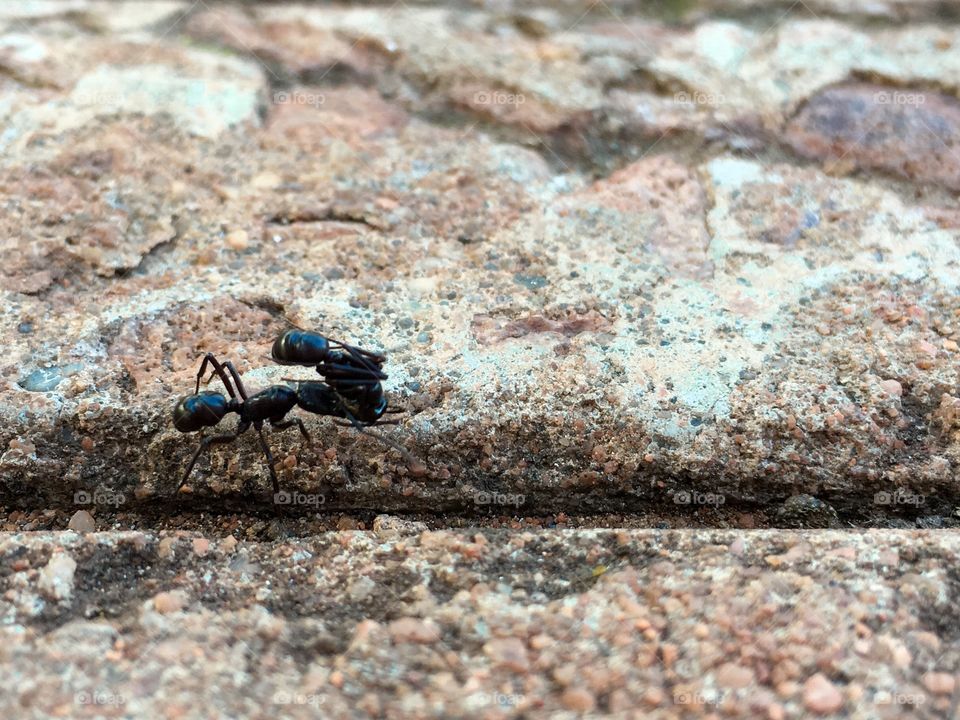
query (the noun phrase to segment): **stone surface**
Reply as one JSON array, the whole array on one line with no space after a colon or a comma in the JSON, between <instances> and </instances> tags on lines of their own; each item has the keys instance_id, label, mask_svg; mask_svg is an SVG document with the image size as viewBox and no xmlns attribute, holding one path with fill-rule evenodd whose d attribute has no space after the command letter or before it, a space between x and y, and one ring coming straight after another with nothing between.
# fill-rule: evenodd
<instances>
[{"instance_id":1,"label":"stone surface","mask_svg":"<svg viewBox=\"0 0 960 720\"><path fill-rule=\"evenodd\" d=\"M888 170L911 179L927 180L955 190L960 188L960 101L948 95L928 92L911 92L877 85L860 84L830 88L812 97L787 127L786 138L799 154L843 167L845 161L853 166Z\"/></svg>"},{"instance_id":2,"label":"stone surface","mask_svg":"<svg viewBox=\"0 0 960 720\"><path fill-rule=\"evenodd\" d=\"M294 717L563 717L568 712L635 717L768 717L947 718L960 662L956 631L960 598L956 571L960 542L956 534L932 532L652 531L474 531L432 531L390 539L357 530L231 545L183 532L31 533L0 534L0 618L0 712L5 716L91 716L96 713L143 717L179 708L189 716L196 698L232 717L279 715ZM67 602L52 602L44 593L45 570L59 558L76 563L73 594ZM358 597L344 577L367 578L372 590ZM197 539L210 540L211 551L201 559L192 556ZM466 550L480 540L485 550L477 557Z\"/></svg>"},{"instance_id":3,"label":"stone surface","mask_svg":"<svg viewBox=\"0 0 960 720\"><path fill-rule=\"evenodd\" d=\"M952 2L889 0L603 2L237 4L74 0L0 5L0 337L0 716L529 717L949 717L959 705L957 526L960 522L960 209L957 153L960 17ZM405 411L380 432L406 451L298 410L313 439L307 444L295 429L266 431L284 494L276 499L254 434L209 449L181 491L177 488L198 440L171 427L171 408L192 389L203 353L232 360L250 391L314 371L273 365L269 346L292 323L386 353L389 402Z\"/></svg>"},{"instance_id":4,"label":"stone surface","mask_svg":"<svg viewBox=\"0 0 960 720\"><path fill-rule=\"evenodd\" d=\"M305 418L318 443L305 448L294 433L270 433L284 486L336 513L354 508L457 514L752 510L803 494L833 507L841 522L954 522L960 447L949 407L957 400L958 284L957 204L941 190L954 186L956 163L923 128L955 125L953 24L860 25L842 12L810 20L788 13L765 32L746 22L703 16L683 27L650 15L565 22L562 10L524 15L529 23L475 8L220 6L209 8L155 4L109 17L93 2L78 13L29 15L31 32L9 42L5 142L0 179L7 201L2 227L5 354L0 361L0 498L18 506L76 508L78 492L104 512L188 501L175 490L195 441L170 427L170 407L192 387L199 356L208 351L233 360L252 389L292 375L265 359L272 339L291 323L388 352L389 395L406 413L391 434L416 461L320 418ZM211 450L191 477L189 503L214 508L229 498L269 504L258 446L252 437ZM621 115L629 95L644 96L669 115L666 126L645 111L646 131ZM924 105L863 103L895 87ZM767 150L779 134L798 156L774 157ZM630 155L648 130L657 141L640 160ZM885 84L839 83L852 74L882 75ZM877 128L875 142L856 144L860 127ZM684 153L675 138L697 139ZM838 154L853 165L838 173Z\"/></svg>"}]
</instances>

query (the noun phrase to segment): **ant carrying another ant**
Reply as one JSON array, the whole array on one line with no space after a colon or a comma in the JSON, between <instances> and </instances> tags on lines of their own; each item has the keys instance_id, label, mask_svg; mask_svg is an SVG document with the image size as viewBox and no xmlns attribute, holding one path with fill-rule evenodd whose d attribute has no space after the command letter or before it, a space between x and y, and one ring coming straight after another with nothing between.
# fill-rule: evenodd
<instances>
[{"instance_id":1,"label":"ant carrying another ant","mask_svg":"<svg viewBox=\"0 0 960 720\"><path fill-rule=\"evenodd\" d=\"M386 413L403 412L389 407L380 381L388 377L381 371L386 357L308 331L289 330L278 338L273 345L273 357L280 364L314 365L325 381L284 379L296 383L296 389L283 385L273 385L252 395L248 395L237 370L230 360L221 363L211 352L205 355L198 371L195 392L179 400L173 412L174 427L181 432L201 432L201 442L188 465L179 486L183 487L203 451L211 445L232 442L252 427L257 431L261 447L267 462L275 495L280 492L273 456L263 434L263 424L268 421L273 428L284 429L297 425L304 439L310 444L310 437L301 419L284 419L296 406L313 414L342 418L359 431L371 435L401 453L408 462L416 462L402 446L366 428L379 424L393 424L380 418ZM202 437L203 429L217 425L227 414L239 414L239 421L233 433ZM230 397L214 391L200 391L200 385L209 364L213 369L210 378L218 376Z\"/></svg>"}]
</instances>

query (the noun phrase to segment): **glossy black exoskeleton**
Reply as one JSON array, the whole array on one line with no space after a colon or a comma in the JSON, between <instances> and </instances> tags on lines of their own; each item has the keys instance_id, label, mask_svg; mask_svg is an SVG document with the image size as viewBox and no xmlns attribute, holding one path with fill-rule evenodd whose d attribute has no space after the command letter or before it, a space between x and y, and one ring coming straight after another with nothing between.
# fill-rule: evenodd
<instances>
[{"instance_id":1,"label":"glossy black exoskeleton","mask_svg":"<svg viewBox=\"0 0 960 720\"><path fill-rule=\"evenodd\" d=\"M294 328L286 331L274 341L271 352L272 358L277 364L291 365L314 366L328 381L332 379L347 384L368 384L375 381L385 380L388 376L381 370L386 360L385 356L334 340L314 332Z\"/></svg>"},{"instance_id":2,"label":"glossy black exoskeleton","mask_svg":"<svg viewBox=\"0 0 960 720\"><path fill-rule=\"evenodd\" d=\"M284 385L273 385L248 397L238 372L230 361L221 363L209 352L203 359L198 373L195 393L180 399L173 411L174 427L181 432L201 431L201 443L191 460L181 481L180 486L184 485L201 453L210 445L231 442L252 427L257 431L262 449L266 458L275 493L279 493L279 484L273 465L273 457L262 431L264 422L268 421L275 428L282 429L297 425L304 438L309 442L310 438L302 421L298 418L284 420L285 416L299 403L297 390ZM234 433L202 437L203 428L216 426L229 413L239 414L239 421ZM220 393L211 391L200 392L199 385L208 365L212 365L214 373L220 378L229 395L229 399Z\"/></svg>"},{"instance_id":3,"label":"glossy black exoskeleton","mask_svg":"<svg viewBox=\"0 0 960 720\"><path fill-rule=\"evenodd\" d=\"M280 492L271 452L262 432L264 421L281 430L296 425L308 443L310 438L300 418L285 420L285 416L296 407L311 413L345 419L358 431L374 435L377 439L399 451L408 461L415 462L404 448L391 440L365 429L380 422L385 412L399 412L389 408L383 388L373 371L366 368L367 357L385 358L352 347L358 354L335 355L334 377L323 381L289 380L298 384L296 389L283 385L273 385L248 397L238 372L230 361L220 362L210 352L204 357L197 375L195 393L180 399L173 411L174 428L182 432L201 432L201 442L186 469L180 487L185 484L204 449L211 445L234 441L251 427L257 430L261 448L266 458L275 494ZM239 414L239 420L235 432L202 438L202 430L217 425L229 413ZM222 382L229 396L213 391L200 391L200 383L209 364ZM317 367L327 369L326 362Z\"/></svg>"},{"instance_id":4,"label":"glossy black exoskeleton","mask_svg":"<svg viewBox=\"0 0 960 720\"><path fill-rule=\"evenodd\" d=\"M403 412L390 406L381 383L388 376L381 370L387 357L312 332L299 329L290 329L277 338L273 345L272 356L278 363L314 366L327 384L287 379L298 383L299 406L310 412L344 418L358 431L371 434L402 453L407 460L414 462L405 449L390 440L366 429L375 425L396 423L382 420L384 414Z\"/></svg>"},{"instance_id":5,"label":"glossy black exoskeleton","mask_svg":"<svg viewBox=\"0 0 960 720\"><path fill-rule=\"evenodd\" d=\"M377 424L385 413L389 411L387 398L379 382L369 386L350 386L342 390L328 380L329 384L315 381L293 381L298 383L297 395L299 407L312 413L332 416L349 420L350 424L360 429Z\"/></svg>"},{"instance_id":6,"label":"glossy black exoskeleton","mask_svg":"<svg viewBox=\"0 0 960 720\"><path fill-rule=\"evenodd\" d=\"M314 332L298 329L290 329L276 339L272 349L272 357L278 363L314 366L341 401L331 412L322 412L347 419L357 429L378 424L385 413L397 411L389 408L381 382L388 377L382 370L386 356L333 340ZM316 396L323 395L320 405L326 407L330 402L327 392L319 387L311 391L302 384L298 391L301 396L309 392Z\"/></svg>"},{"instance_id":7,"label":"glossy black exoskeleton","mask_svg":"<svg viewBox=\"0 0 960 720\"><path fill-rule=\"evenodd\" d=\"M284 378L289 381L297 383L297 405L308 412L342 418L349 422L341 425L351 426L362 433L372 435L381 442L397 450L410 464L419 464L408 452L405 448L388 438L369 430L371 426L383 424L397 424L393 421L381 421L382 416L386 413L398 413L403 411L389 407L385 394L379 382L364 386L350 385L342 393L332 382L306 381Z\"/></svg>"}]
</instances>

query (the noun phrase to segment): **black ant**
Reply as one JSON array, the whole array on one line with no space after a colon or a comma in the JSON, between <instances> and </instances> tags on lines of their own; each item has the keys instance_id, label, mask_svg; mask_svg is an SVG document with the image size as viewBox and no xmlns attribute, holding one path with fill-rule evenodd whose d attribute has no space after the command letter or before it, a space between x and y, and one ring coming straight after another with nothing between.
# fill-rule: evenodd
<instances>
[{"instance_id":1,"label":"black ant","mask_svg":"<svg viewBox=\"0 0 960 720\"><path fill-rule=\"evenodd\" d=\"M386 360L385 356L334 340L314 332L294 328L286 331L273 342L271 354L273 361L278 364L289 365L315 366L328 382L337 381L342 385L359 384L369 384L373 381L387 380L388 376L381 369Z\"/></svg>"},{"instance_id":2,"label":"black ant","mask_svg":"<svg viewBox=\"0 0 960 720\"><path fill-rule=\"evenodd\" d=\"M408 462L416 463L406 449L389 439L365 429L378 423L385 412L398 412L390 409L378 377L387 378L378 367L368 368L368 362L384 362L386 358L334 341L344 351L331 350L317 367L331 372L330 382L292 380L297 383L297 390L284 385L273 385L249 397L236 369L230 361L220 362L210 353L206 354L198 371L195 393L180 399L174 410L174 427L181 432L193 432L217 425L228 413L237 413L240 417L235 432L202 438L200 445L189 463L179 487L184 485L201 453L210 445L231 442L252 427L257 430L261 447L266 458L275 494L280 492L271 452L262 432L264 422L268 420L274 428L283 429L297 425L306 441L310 444L310 437L301 419L283 420L295 406L315 414L344 418L359 431L373 436L401 453ZM230 398L213 391L200 391L200 383L209 364L213 366L212 378L215 373L224 385ZM299 330L314 338L327 339L314 333ZM274 350L287 335L289 331L275 343Z\"/></svg>"},{"instance_id":3,"label":"black ant","mask_svg":"<svg viewBox=\"0 0 960 720\"><path fill-rule=\"evenodd\" d=\"M247 431L251 426L257 431L261 447L266 457L275 493L279 493L279 484L273 465L273 457L262 431L264 421L269 421L274 428L282 429L297 425L308 444L311 439L299 417L285 422L284 418L299 402L298 392L289 387L282 385L274 385L248 397L238 372L229 360L221 364L211 353L207 353L202 362L197 377L195 393L180 399L173 412L174 427L181 432L201 431L201 443L191 460L181 481L180 488L184 485L201 453L210 445L231 442ZM216 426L228 413L237 413L240 417L235 433L202 437L203 428ZM213 373L219 376L229 395L229 401L223 394L212 391L200 391L200 382L204 375L208 364L213 366ZM226 371L230 373L236 388L231 383Z\"/></svg>"},{"instance_id":4,"label":"black ant","mask_svg":"<svg viewBox=\"0 0 960 720\"><path fill-rule=\"evenodd\" d=\"M403 412L389 406L381 384L388 376L381 370L386 360L385 356L330 339L317 333L298 329L290 329L277 338L272 347L272 359L279 364L314 366L341 400L338 416L347 418L353 426L359 429L377 424L395 424L390 421L380 421L383 414ZM301 381L284 378L293 382Z\"/></svg>"}]
</instances>

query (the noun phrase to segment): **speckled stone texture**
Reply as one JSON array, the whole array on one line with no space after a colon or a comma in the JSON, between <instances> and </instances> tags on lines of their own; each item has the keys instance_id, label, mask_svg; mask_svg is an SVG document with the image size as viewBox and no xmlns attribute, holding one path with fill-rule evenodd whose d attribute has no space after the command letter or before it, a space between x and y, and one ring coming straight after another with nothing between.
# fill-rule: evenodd
<instances>
[{"instance_id":1,"label":"speckled stone texture","mask_svg":"<svg viewBox=\"0 0 960 720\"><path fill-rule=\"evenodd\" d=\"M0 716L7 717L685 717L951 717L959 702L957 535L931 531L960 525L960 3L937 0L664 0L328 3L36 0L0 4L0 528ZM386 353L390 401L405 412L381 431L409 453L302 411L313 443L293 429L267 432L284 494L277 503L254 434L206 453L181 492L177 485L198 440L171 427L173 404L192 390L203 353L233 360L250 390L316 373L270 362L272 340L293 324Z\"/></svg>"},{"instance_id":2,"label":"speckled stone texture","mask_svg":"<svg viewBox=\"0 0 960 720\"><path fill-rule=\"evenodd\" d=\"M253 389L292 375L267 358L272 339L292 323L388 353L390 398L407 412L389 434L417 459L411 463L373 439L308 416L312 448L292 432L270 434L286 489L323 496L330 509L470 513L480 492L523 498L523 512L616 512L677 505L678 496L721 498L726 507L763 508L800 494L818 498L855 523L908 514L954 523L960 443L958 416L958 159L960 25L935 3L769 5L750 22L741 3L666 3L646 14L632 7L325 6L78 2L29 4L0 13L0 158L3 356L0 360L0 498L14 506L71 506L77 493L122 495L127 508L178 502L178 478L197 440L172 429L169 410L191 388L202 352L232 359ZM270 505L260 451L252 437L212 450L191 480L192 501L215 508L223 497Z\"/></svg>"},{"instance_id":3,"label":"speckled stone texture","mask_svg":"<svg viewBox=\"0 0 960 720\"><path fill-rule=\"evenodd\" d=\"M247 717L520 718L631 717L848 718L946 718L957 692L960 537L947 533L887 531L802 533L785 531L537 531L425 532L395 519L380 517L374 532L333 532L320 537L255 543L186 533L29 533L0 535L0 711L6 717Z\"/></svg>"}]
</instances>

